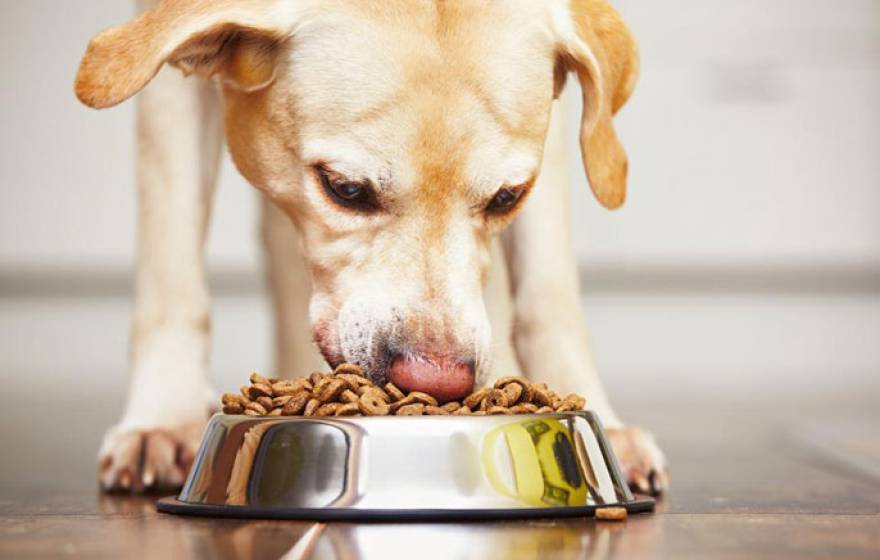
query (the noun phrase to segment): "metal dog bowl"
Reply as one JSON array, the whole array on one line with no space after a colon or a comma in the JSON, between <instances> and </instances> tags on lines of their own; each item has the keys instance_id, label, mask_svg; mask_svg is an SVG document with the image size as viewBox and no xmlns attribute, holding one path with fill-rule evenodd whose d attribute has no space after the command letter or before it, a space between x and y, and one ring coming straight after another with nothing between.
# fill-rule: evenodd
<instances>
[{"instance_id":1,"label":"metal dog bowl","mask_svg":"<svg viewBox=\"0 0 880 560\"><path fill-rule=\"evenodd\" d=\"M160 500L157 508L162 512L212 516L332 520L504 519L592 515L598 506L622 506L632 513L654 510L654 500L646 498L635 499L628 488L598 418L591 412L537 415L460 417L456 416L319 418L315 417L256 417L215 414L206 430L192 470L179 496Z\"/></svg>"}]
</instances>

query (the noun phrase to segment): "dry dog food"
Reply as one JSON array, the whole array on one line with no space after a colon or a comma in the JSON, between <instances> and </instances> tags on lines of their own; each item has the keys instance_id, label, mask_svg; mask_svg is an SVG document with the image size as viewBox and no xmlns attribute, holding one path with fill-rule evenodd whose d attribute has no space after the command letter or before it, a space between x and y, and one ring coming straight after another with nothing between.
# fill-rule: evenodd
<instances>
[{"instance_id":1,"label":"dry dog food","mask_svg":"<svg viewBox=\"0 0 880 560\"><path fill-rule=\"evenodd\" d=\"M342 364L330 373L316 373L294 380L269 379L255 372L250 375L250 385L241 386L240 393L227 393L222 396L223 412L227 414L243 414L251 416L364 416L481 415L545 413L584 410L586 399L574 393L562 398L542 383L532 383L521 377L505 377L497 380L493 387L479 389L460 401L440 403L430 395L416 391L406 393L391 383L379 387L365 377L360 367L352 364Z\"/></svg>"},{"instance_id":2,"label":"dry dog food","mask_svg":"<svg viewBox=\"0 0 880 560\"><path fill-rule=\"evenodd\" d=\"M622 507L602 507L596 509L595 516L597 520L610 521L623 521L627 519L627 510Z\"/></svg>"}]
</instances>

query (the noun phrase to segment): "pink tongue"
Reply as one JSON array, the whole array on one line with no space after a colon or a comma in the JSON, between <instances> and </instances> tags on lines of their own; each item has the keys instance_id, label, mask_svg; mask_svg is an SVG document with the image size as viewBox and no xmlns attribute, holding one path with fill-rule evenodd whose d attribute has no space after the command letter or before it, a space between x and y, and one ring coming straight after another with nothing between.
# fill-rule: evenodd
<instances>
[{"instance_id":1,"label":"pink tongue","mask_svg":"<svg viewBox=\"0 0 880 560\"><path fill-rule=\"evenodd\" d=\"M474 374L473 369L469 364L447 359L423 359L399 356L394 359L390 369L390 380L398 387L406 391L420 391L431 395L442 403L464 397L472 391L474 383Z\"/></svg>"}]
</instances>

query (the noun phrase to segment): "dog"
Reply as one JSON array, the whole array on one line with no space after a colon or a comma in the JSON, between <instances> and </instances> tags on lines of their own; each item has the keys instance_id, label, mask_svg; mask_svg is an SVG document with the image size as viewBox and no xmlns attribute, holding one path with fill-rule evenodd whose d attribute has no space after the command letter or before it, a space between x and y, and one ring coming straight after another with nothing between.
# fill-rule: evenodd
<instances>
[{"instance_id":1,"label":"dog","mask_svg":"<svg viewBox=\"0 0 880 560\"><path fill-rule=\"evenodd\" d=\"M563 123L555 104L570 74L577 78L584 104L580 135L583 162L593 194L605 208L618 208L626 197L627 158L611 119L634 90L639 62L635 40L617 12L604 0L382 0L143 0L139 17L98 34L87 46L74 85L79 100L93 108L108 108L138 95L138 224L136 298L131 347L132 379L123 418L105 436L99 456L99 482L104 489L136 491L178 487L184 479L215 396L207 379L210 315L203 259L204 239L223 135L239 172L264 195L263 229L277 328L278 371L288 376L313 370L316 345L326 363L357 362L373 380L452 399L515 369L560 391L584 394L605 425L631 485L642 492L660 492L669 484L665 460L650 433L622 422L614 412L593 365L586 327L580 312L580 294L571 238Z\"/></svg>"}]
</instances>

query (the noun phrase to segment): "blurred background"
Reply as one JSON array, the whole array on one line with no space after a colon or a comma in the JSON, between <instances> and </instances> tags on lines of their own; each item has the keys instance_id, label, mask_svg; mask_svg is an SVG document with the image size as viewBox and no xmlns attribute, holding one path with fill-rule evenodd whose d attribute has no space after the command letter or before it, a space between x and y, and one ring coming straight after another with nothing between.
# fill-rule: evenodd
<instances>
[{"instance_id":1,"label":"blurred background","mask_svg":"<svg viewBox=\"0 0 880 560\"><path fill-rule=\"evenodd\" d=\"M638 419L637 404L651 398L683 402L722 399L740 401L797 395L814 400L842 392L874 398L880 393L880 92L880 3L875 0L665 0L616 0L640 42L643 60L640 86L617 120L631 163L630 195L625 208L612 214L598 207L582 178L573 125L571 132L574 232L583 279L584 306L593 335L596 358L614 399ZM39 411L41 390L54 390L72 419L105 426L119 417L127 378L127 351L133 275L134 219L134 104L96 113L79 105L72 92L73 77L86 42L96 32L133 15L132 3L115 0L0 0L0 51L7 53L0 91L0 371L5 388L2 406ZM257 196L226 159L221 177L207 252L214 311L213 377L218 387L236 387L251 369L271 370L270 321L262 280ZM91 463L100 435L96 430L82 461ZM0 428L3 442L17 438L9 425ZM577 123L579 109L571 102L570 122ZM52 449L31 450L48 458Z\"/></svg>"}]
</instances>

